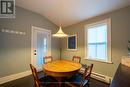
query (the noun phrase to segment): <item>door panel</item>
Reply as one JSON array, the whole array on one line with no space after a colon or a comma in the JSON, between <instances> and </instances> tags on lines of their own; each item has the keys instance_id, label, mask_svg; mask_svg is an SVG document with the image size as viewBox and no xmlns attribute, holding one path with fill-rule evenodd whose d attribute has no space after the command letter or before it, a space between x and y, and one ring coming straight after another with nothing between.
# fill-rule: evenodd
<instances>
[{"instance_id":1,"label":"door panel","mask_svg":"<svg viewBox=\"0 0 130 87\"><path fill-rule=\"evenodd\" d=\"M32 40L33 38L32 45L33 43L32 48L33 53L32 56L32 64L36 67L40 69L42 66L44 62L43 59L44 56L50 56L51 54L51 34L50 30L47 30L36 27L33 27L32 30L32 38L33 36Z\"/></svg>"}]
</instances>

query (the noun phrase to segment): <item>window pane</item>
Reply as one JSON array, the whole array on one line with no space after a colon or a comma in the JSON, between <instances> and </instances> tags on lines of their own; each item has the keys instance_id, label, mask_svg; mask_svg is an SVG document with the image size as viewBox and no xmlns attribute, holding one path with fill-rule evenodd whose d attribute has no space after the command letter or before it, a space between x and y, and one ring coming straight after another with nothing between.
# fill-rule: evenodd
<instances>
[{"instance_id":1,"label":"window pane","mask_svg":"<svg viewBox=\"0 0 130 87\"><path fill-rule=\"evenodd\" d=\"M100 44L98 45L97 46L97 58L103 60L107 60L107 51L106 44Z\"/></svg>"},{"instance_id":2,"label":"window pane","mask_svg":"<svg viewBox=\"0 0 130 87\"><path fill-rule=\"evenodd\" d=\"M96 45L88 45L88 57L91 58L91 59L96 57Z\"/></svg>"},{"instance_id":3,"label":"window pane","mask_svg":"<svg viewBox=\"0 0 130 87\"><path fill-rule=\"evenodd\" d=\"M107 40L107 25L103 25L99 26L96 28L97 32L97 42L106 42Z\"/></svg>"},{"instance_id":4,"label":"window pane","mask_svg":"<svg viewBox=\"0 0 130 87\"><path fill-rule=\"evenodd\" d=\"M88 31L88 43L92 43L96 42L96 31L95 27L93 28L89 28Z\"/></svg>"},{"instance_id":5,"label":"window pane","mask_svg":"<svg viewBox=\"0 0 130 87\"><path fill-rule=\"evenodd\" d=\"M46 53L47 49L47 38L44 38L44 53ZM44 56L45 56L45 55L44 54Z\"/></svg>"},{"instance_id":6,"label":"window pane","mask_svg":"<svg viewBox=\"0 0 130 87\"><path fill-rule=\"evenodd\" d=\"M37 54L36 58L37 56L36 61L37 66L39 66L43 64L43 60L44 52L44 43L43 34L41 33L37 33Z\"/></svg>"}]
</instances>

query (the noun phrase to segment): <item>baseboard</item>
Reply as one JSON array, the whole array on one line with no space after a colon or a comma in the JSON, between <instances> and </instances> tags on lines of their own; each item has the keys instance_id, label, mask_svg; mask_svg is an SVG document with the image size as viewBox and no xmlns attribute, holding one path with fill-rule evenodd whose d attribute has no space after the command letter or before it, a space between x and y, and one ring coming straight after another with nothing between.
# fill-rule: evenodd
<instances>
[{"instance_id":1,"label":"baseboard","mask_svg":"<svg viewBox=\"0 0 130 87\"><path fill-rule=\"evenodd\" d=\"M2 77L0 79L0 84L1 84L15 80L20 78L25 77L31 74L31 73L30 69L29 71L21 72L22 73L13 74L8 76Z\"/></svg>"},{"instance_id":2,"label":"baseboard","mask_svg":"<svg viewBox=\"0 0 130 87\"><path fill-rule=\"evenodd\" d=\"M112 80L112 77L104 75L94 72L92 72L91 77L100 81L110 84Z\"/></svg>"}]
</instances>

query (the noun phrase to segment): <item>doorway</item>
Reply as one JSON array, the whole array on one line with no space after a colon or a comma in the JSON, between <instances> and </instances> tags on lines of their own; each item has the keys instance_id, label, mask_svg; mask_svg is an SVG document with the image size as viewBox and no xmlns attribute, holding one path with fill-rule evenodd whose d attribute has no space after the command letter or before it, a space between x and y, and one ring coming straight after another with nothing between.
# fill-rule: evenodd
<instances>
[{"instance_id":1,"label":"doorway","mask_svg":"<svg viewBox=\"0 0 130 87\"><path fill-rule=\"evenodd\" d=\"M44 63L44 58L43 60L44 56L51 56L51 30L49 30L37 27L32 26L32 37L31 41L32 39L31 44L31 62L38 70L38 71L42 70L42 66Z\"/></svg>"}]
</instances>

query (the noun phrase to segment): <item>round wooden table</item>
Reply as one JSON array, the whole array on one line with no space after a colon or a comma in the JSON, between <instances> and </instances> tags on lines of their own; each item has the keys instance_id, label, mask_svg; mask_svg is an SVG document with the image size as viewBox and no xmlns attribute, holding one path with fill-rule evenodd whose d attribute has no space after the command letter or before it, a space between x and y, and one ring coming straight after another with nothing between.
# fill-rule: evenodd
<instances>
[{"instance_id":1,"label":"round wooden table","mask_svg":"<svg viewBox=\"0 0 130 87\"><path fill-rule=\"evenodd\" d=\"M49 63L44 64L43 66L43 70L46 74L57 78L58 76L58 79L56 79L60 82L58 83L62 82L62 78L65 77L69 77L77 73L80 68L81 68L81 64L79 63L73 62L75 61L63 60L55 60L57 61L53 61Z\"/></svg>"}]
</instances>

